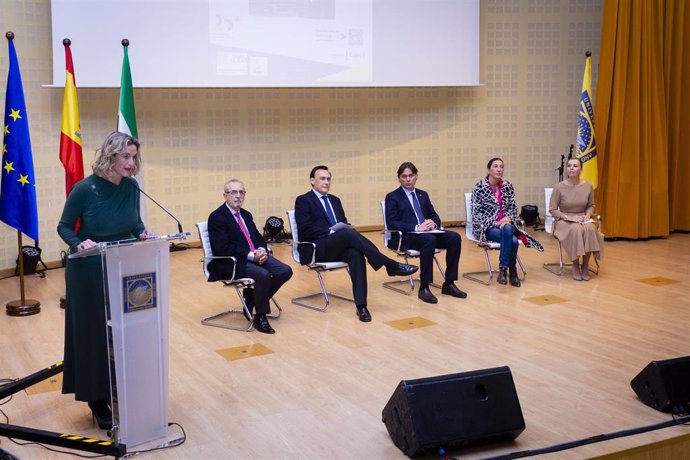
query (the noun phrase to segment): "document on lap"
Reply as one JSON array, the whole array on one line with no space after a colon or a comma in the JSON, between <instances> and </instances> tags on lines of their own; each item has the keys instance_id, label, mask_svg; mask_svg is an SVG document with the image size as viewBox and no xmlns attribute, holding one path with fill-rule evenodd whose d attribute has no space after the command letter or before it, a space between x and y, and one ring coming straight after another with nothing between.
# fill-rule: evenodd
<instances>
[{"instance_id":1,"label":"document on lap","mask_svg":"<svg viewBox=\"0 0 690 460\"><path fill-rule=\"evenodd\" d=\"M408 233L417 234L427 234L429 233L434 234L438 234L445 233L445 230L442 228L438 228L440 229L435 229L421 232L417 231L408 232Z\"/></svg>"},{"instance_id":2,"label":"document on lap","mask_svg":"<svg viewBox=\"0 0 690 460\"><path fill-rule=\"evenodd\" d=\"M330 227L331 232L336 232L343 229L352 227L350 225L342 222L337 222L336 224Z\"/></svg>"}]
</instances>

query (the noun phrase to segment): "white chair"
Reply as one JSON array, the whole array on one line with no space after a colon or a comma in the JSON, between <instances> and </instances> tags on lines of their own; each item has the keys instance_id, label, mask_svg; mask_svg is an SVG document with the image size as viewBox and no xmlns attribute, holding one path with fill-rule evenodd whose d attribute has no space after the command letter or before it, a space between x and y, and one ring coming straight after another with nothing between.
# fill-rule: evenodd
<instances>
[{"instance_id":1,"label":"white chair","mask_svg":"<svg viewBox=\"0 0 690 460\"><path fill-rule=\"evenodd\" d=\"M470 241L474 243L483 250L487 267L487 271L468 272L463 274L463 277L486 285L490 285L495 271L492 267L489 255L489 250L500 250L501 243L486 240L486 229L482 224L473 222L472 205L471 198L473 193L465 193L466 219L466 238ZM523 275L521 279L523 282L526 276L526 271L522 262L518 254L517 262ZM473 231L474 224L481 226L481 234L480 239L475 238ZM488 275L488 281L478 277L480 275Z\"/></svg>"},{"instance_id":2,"label":"white chair","mask_svg":"<svg viewBox=\"0 0 690 460\"><path fill-rule=\"evenodd\" d=\"M242 290L246 288L254 288L255 279L249 278L235 278L236 258L232 256L214 256L212 252L208 231L208 225L206 221L196 223L204 255L202 269L208 281L209 275L208 266L212 260L223 259L228 259L232 261L233 267L232 276L227 280L218 280L226 287L230 287L235 289L242 305L242 310L235 310L231 309L202 319L201 323L204 325L244 331L251 331L253 328L252 315L246 303ZM228 321L230 317L238 314L242 314L243 323L249 318L247 325L237 325L236 322ZM278 318L283 310L275 299L271 299L279 312L275 315L268 315L272 318Z\"/></svg>"},{"instance_id":3,"label":"white chair","mask_svg":"<svg viewBox=\"0 0 690 460\"><path fill-rule=\"evenodd\" d=\"M554 263L544 263L543 268L560 277L564 272L564 267L568 266L572 266L572 262L564 262L563 255L562 245L559 239L553 233L556 221L549 211L551 196L554 188L544 188L545 198L545 232L551 235L557 242L558 247L559 261ZM598 274L600 269L598 260L594 258L596 266L591 272L597 274ZM601 226L601 216L597 215L597 226Z\"/></svg>"},{"instance_id":4,"label":"white chair","mask_svg":"<svg viewBox=\"0 0 690 460\"><path fill-rule=\"evenodd\" d=\"M402 244L403 232L398 230L391 230L387 227L385 208L385 201L380 202L384 228L383 234L384 236L384 246L396 253L396 255L403 258L405 264L408 264L410 258L419 258L420 252L413 249L402 250ZM417 278L416 280L411 274L407 279L387 281L383 283L383 287L398 292L409 295L414 291L414 285L415 281L421 281ZM398 234L398 243L397 248L391 249L388 245L394 234ZM434 254L434 262L445 281L445 272ZM409 290L401 289L398 285L409 285ZM441 285L434 283L430 284L440 289ZM441 249L436 248L435 254L441 253Z\"/></svg>"},{"instance_id":5,"label":"white chair","mask_svg":"<svg viewBox=\"0 0 690 460\"><path fill-rule=\"evenodd\" d=\"M339 261L327 262L315 262L316 250L316 244L312 242L304 242L300 241L294 213L294 210L288 210L287 215L293 238L292 247L292 251L293 259L300 265L300 257L298 249L300 245L308 245L312 247L312 260L306 265L310 271L315 271L321 288L320 292L298 297L292 299L293 304L324 312L330 304L330 296L355 303L353 298L352 298L328 291L324 282L322 273L343 269L348 269L348 263ZM304 301L317 297L323 297L325 305L321 306Z\"/></svg>"}]
</instances>

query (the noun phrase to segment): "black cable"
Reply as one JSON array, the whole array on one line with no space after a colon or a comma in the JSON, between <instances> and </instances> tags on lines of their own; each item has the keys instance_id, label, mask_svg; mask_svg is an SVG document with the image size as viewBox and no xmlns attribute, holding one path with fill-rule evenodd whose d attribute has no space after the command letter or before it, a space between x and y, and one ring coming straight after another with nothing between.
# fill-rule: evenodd
<instances>
[{"instance_id":1,"label":"black cable","mask_svg":"<svg viewBox=\"0 0 690 460\"><path fill-rule=\"evenodd\" d=\"M173 444L169 444L165 446L154 447L154 448L144 450L127 452L124 456L126 458L130 456L139 455L137 454L147 453L155 451L168 449L172 448L177 447L185 443L187 438L186 433L183 427L179 423L171 422L167 424L169 427L175 425L181 429L183 436L182 438L178 440Z\"/></svg>"},{"instance_id":2,"label":"black cable","mask_svg":"<svg viewBox=\"0 0 690 460\"><path fill-rule=\"evenodd\" d=\"M482 460L507 460L556 452L599 442L643 433L690 422L690 414L676 418L675 413L673 419L665 422L606 434L602 434L582 439L555 445L539 449L522 451L485 458Z\"/></svg>"}]
</instances>

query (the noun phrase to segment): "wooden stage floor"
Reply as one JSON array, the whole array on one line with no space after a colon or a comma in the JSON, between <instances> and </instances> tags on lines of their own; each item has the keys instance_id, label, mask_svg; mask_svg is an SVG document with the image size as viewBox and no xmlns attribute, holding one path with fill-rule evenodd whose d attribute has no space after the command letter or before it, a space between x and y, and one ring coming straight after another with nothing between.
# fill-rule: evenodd
<instances>
[{"instance_id":1,"label":"wooden stage floor","mask_svg":"<svg viewBox=\"0 0 690 460\"><path fill-rule=\"evenodd\" d=\"M276 296L284 309L281 318L271 322L278 333L273 336L202 326L199 320L238 302L234 292L202 278L200 248L171 253L169 419L183 426L188 440L181 447L150 454L146 458L273 459L401 459L406 457L394 446L381 420L382 409L400 381L508 365L511 369L527 428L514 443L500 443L451 452L454 457L473 459L542 447L669 420L670 416L643 405L630 388L630 380L651 361L690 355L690 234L643 242L607 242L601 275L582 283L544 271L542 263L557 259L556 245L549 236L537 232L547 251L520 250L528 273L522 287L486 286L461 278L459 286L470 294L466 301L442 296L436 306L384 289L385 273L369 270L369 306L374 320L367 324L358 322L353 305L336 299L323 314L291 304L290 299L318 288L315 275L292 261L288 244L273 245L276 256L292 265L295 276ZM0 314L0 379L20 378L63 359L64 311L57 306L64 289L63 269L53 269L44 278L27 277L27 297L42 301L42 313L21 319ZM12 424L101 438L106 434L93 426L88 406L60 393L58 385L47 385L30 392L20 392L0 407ZM557 459L586 458L690 434L689 426L678 426L648 433L590 445L540 457ZM64 458L34 445L22 447L0 437L0 447L22 458ZM483 252L464 239L460 272L481 270L484 266ZM0 280L0 304L18 298L18 277ZM351 294L347 273L328 274L325 281L332 291ZM396 328L393 322L417 317L418 328ZM379 233L366 233L380 247ZM172 426L171 438L180 431Z\"/></svg>"}]
</instances>

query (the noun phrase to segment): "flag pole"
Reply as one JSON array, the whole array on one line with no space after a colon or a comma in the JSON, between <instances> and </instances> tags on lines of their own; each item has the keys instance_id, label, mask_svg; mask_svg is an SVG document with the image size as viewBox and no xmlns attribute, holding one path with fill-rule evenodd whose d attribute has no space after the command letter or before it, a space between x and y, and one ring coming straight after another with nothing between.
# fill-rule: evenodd
<instances>
[{"instance_id":1,"label":"flag pole","mask_svg":"<svg viewBox=\"0 0 690 460\"><path fill-rule=\"evenodd\" d=\"M1 219L11 226L17 228L18 236L18 247L19 251L18 260L18 267L20 278L20 300L15 300L11 301L6 304L6 314L10 316L29 316L40 312L40 301L25 298L24 281L24 256L22 244L22 233L14 222L8 222L6 219L5 208L0 208L3 212ZM16 75L13 75L13 65L16 65L16 54L13 52L14 48L12 43L16 35L12 31L8 31L5 36L9 43L10 53L10 71L8 75L8 90L6 94L11 94L9 88L9 81L18 76L21 98L21 105L24 106L23 95L23 90L21 87L21 81L18 66L16 70ZM6 179L2 180L2 192L5 192ZM34 232L30 230L34 239L37 239L38 232L36 228L36 236L33 235ZM33 166L31 162L30 163L31 176L33 176ZM25 110L25 106L17 110L18 115L21 110ZM22 118L19 114L15 120ZM27 131L27 141L28 139L28 129ZM8 153L4 151L4 156ZM26 179L27 176L22 176Z\"/></svg>"},{"instance_id":2,"label":"flag pole","mask_svg":"<svg viewBox=\"0 0 690 460\"><path fill-rule=\"evenodd\" d=\"M19 253L18 260L18 266L20 281L20 300L14 300L7 303L6 308L6 314L9 316L28 316L36 314L40 312L40 302L37 300L25 298L24 273L24 263L22 237L22 233L17 230L17 237Z\"/></svg>"}]
</instances>

